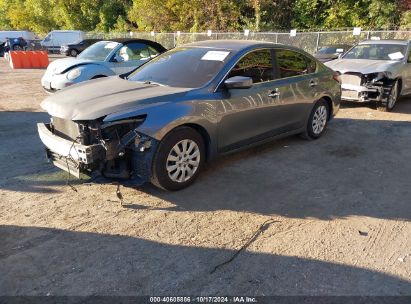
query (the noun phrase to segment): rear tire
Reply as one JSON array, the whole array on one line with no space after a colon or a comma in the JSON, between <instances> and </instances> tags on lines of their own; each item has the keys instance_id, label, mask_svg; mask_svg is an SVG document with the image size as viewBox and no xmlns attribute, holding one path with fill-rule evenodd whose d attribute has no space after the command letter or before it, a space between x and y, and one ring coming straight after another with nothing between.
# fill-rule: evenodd
<instances>
[{"instance_id":1,"label":"rear tire","mask_svg":"<svg viewBox=\"0 0 411 304\"><path fill-rule=\"evenodd\" d=\"M160 143L153 160L151 182L156 186L163 189L173 191L180 190L187 187L192 184L201 172L205 158L205 146L202 136L196 131L189 127L178 127L167 135Z\"/></svg>"},{"instance_id":2,"label":"rear tire","mask_svg":"<svg viewBox=\"0 0 411 304\"><path fill-rule=\"evenodd\" d=\"M323 134L325 132L330 115L330 109L328 103L323 99L319 99L316 103L313 108L308 120L306 127L306 129L302 135L302 137L308 140L312 140L320 138Z\"/></svg>"}]
</instances>

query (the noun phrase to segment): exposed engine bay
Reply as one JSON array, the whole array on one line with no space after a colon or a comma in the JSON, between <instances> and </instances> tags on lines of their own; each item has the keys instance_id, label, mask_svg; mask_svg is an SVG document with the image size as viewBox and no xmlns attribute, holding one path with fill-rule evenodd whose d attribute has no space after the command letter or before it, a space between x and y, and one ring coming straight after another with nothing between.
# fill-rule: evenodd
<instances>
[{"instance_id":1,"label":"exposed engine bay","mask_svg":"<svg viewBox=\"0 0 411 304\"><path fill-rule=\"evenodd\" d=\"M105 122L101 119L90 121L76 122L55 117L52 116L50 124L39 124L38 128L42 140L48 142L46 150L48 159L58 167L79 178L81 173L89 176L131 180L133 184L139 185L149 180L151 173L151 166L153 155L157 145L156 140L137 131L138 126L144 122L145 117L141 116L118 121Z\"/></svg>"},{"instance_id":2,"label":"exposed engine bay","mask_svg":"<svg viewBox=\"0 0 411 304\"><path fill-rule=\"evenodd\" d=\"M347 72L340 75L342 86L341 84L342 92L342 99L344 100L364 102L375 101L382 104L386 104L393 86L396 80L388 76L390 76L388 72L382 73L384 72L365 74L354 72Z\"/></svg>"}]
</instances>

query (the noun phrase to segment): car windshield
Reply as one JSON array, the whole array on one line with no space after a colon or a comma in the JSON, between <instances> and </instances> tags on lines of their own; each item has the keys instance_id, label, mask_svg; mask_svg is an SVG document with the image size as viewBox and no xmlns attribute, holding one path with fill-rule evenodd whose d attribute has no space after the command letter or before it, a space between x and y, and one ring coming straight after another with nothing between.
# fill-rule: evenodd
<instances>
[{"instance_id":1,"label":"car windshield","mask_svg":"<svg viewBox=\"0 0 411 304\"><path fill-rule=\"evenodd\" d=\"M406 45L392 44L365 44L363 45L358 45L353 48L342 57L345 59L357 59L380 60L391 60L398 61L403 59L406 53Z\"/></svg>"},{"instance_id":2,"label":"car windshield","mask_svg":"<svg viewBox=\"0 0 411 304\"><path fill-rule=\"evenodd\" d=\"M336 54L345 52L343 47L331 46L325 46L327 47L323 47L316 53L321 54Z\"/></svg>"},{"instance_id":3,"label":"car windshield","mask_svg":"<svg viewBox=\"0 0 411 304\"><path fill-rule=\"evenodd\" d=\"M155 83L167 86L189 88L197 88L203 86L214 78L232 55L230 51L218 49L187 47L180 47L169 51L153 59L149 62L137 69L128 79L134 81L149 83Z\"/></svg>"},{"instance_id":4,"label":"car windshield","mask_svg":"<svg viewBox=\"0 0 411 304\"><path fill-rule=\"evenodd\" d=\"M84 50L77 58L82 59L94 60L101 61L105 60L106 58L112 51L115 48L120 44L116 42L105 41L101 41L92 45Z\"/></svg>"}]
</instances>

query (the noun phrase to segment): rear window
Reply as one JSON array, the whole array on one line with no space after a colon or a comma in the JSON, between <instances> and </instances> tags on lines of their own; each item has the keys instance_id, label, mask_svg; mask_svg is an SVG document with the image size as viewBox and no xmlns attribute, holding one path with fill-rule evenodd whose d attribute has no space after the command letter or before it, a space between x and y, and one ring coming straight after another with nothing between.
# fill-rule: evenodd
<instances>
[{"instance_id":1,"label":"rear window","mask_svg":"<svg viewBox=\"0 0 411 304\"><path fill-rule=\"evenodd\" d=\"M289 50L276 50L276 55L277 63L279 70L280 78L284 78L302 75L306 74L309 70L309 67L307 63L307 58L303 55L299 53ZM310 64L313 65L313 63Z\"/></svg>"}]
</instances>

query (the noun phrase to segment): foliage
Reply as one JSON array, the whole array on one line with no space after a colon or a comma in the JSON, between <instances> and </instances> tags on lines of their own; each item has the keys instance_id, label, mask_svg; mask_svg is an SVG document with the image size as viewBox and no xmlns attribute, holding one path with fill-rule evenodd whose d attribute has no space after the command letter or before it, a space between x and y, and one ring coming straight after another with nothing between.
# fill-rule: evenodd
<instances>
[{"instance_id":1,"label":"foliage","mask_svg":"<svg viewBox=\"0 0 411 304\"><path fill-rule=\"evenodd\" d=\"M10 0L0 0L0 29L27 29L43 34L53 29L78 29L88 31L108 32L113 31L152 31L161 32L174 31L203 32L209 29L216 31L241 31L246 28L255 31L289 30L290 28L307 29L325 29L360 26L364 28L411 27L411 11L407 10L404 0Z\"/></svg>"}]
</instances>

